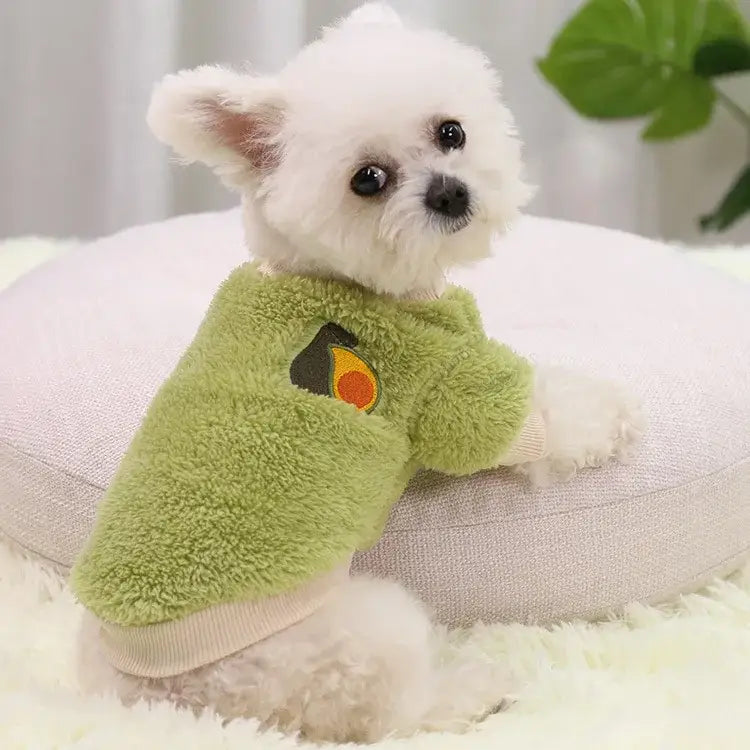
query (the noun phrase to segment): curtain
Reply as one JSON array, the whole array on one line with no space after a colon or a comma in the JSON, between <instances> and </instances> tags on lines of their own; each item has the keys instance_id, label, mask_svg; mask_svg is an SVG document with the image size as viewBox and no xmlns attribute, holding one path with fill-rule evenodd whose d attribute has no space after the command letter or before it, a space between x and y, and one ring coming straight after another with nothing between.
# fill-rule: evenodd
<instances>
[{"instance_id":1,"label":"curtain","mask_svg":"<svg viewBox=\"0 0 750 750\"><path fill-rule=\"evenodd\" d=\"M153 83L166 73L207 62L252 66L263 72L273 71L325 25L359 4L354 0L45 0L0 0L0 236L27 234L88 237L181 213L231 206L237 201L201 166L177 167L147 129L143 118ZM652 236L698 241L694 217L712 207L738 168L745 148L743 131L721 113L708 131L673 144L649 147L638 140L639 123L600 123L582 120L544 83L533 65L562 23L580 3L573 0L391 0L396 9L423 23L438 26L484 49L502 73L506 100L515 114L525 144L529 178L539 188L530 213L620 228ZM718 239L750 242L750 221ZM750 12L750 0L740 1Z\"/></svg>"}]
</instances>

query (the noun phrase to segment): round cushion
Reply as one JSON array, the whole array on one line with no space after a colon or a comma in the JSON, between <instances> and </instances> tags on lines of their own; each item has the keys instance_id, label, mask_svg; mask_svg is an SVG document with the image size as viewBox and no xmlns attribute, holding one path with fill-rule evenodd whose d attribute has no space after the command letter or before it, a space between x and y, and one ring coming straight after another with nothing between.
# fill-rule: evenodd
<instances>
[{"instance_id":1,"label":"round cushion","mask_svg":"<svg viewBox=\"0 0 750 750\"><path fill-rule=\"evenodd\" d=\"M420 473L394 511L380 544L355 558L354 569L403 580L448 624L502 620L543 622L575 616L589 617L634 600L655 601L697 586L743 561L750 537L750 286L694 264L664 245L623 233L544 219L525 218L510 236L498 242L495 257L454 277L476 293L488 333L538 361L575 367L594 375L617 379L644 401L649 427L635 462L580 473L570 482L537 491L504 469L461 479ZM184 217L136 228L87 244L27 275L0 296L0 532L38 554L64 566L70 565L92 526L97 505L151 399L190 340L219 282L246 257L237 211Z\"/></svg>"}]
</instances>

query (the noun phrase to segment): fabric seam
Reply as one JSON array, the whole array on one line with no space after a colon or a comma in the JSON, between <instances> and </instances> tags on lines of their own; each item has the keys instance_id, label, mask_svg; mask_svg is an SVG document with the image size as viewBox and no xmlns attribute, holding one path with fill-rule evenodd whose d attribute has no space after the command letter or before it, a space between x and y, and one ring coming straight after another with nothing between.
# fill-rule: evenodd
<instances>
[{"instance_id":1,"label":"fabric seam","mask_svg":"<svg viewBox=\"0 0 750 750\"><path fill-rule=\"evenodd\" d=\"M686 489L701 482L729 473L736 469L742 469L746 465L750 466L750 456L734 463L686 483L676 485L637 495L623 497L604 504L579 506L575 508L541 514L521 515L499 520L483 521L471 523L442 526L414 527L390 529L388 534L403 533L410 533L428 528L432 530L448 530L486 526L497 526L512 523L517 521L557 517L574 514L581 511L585 511L609 508L624 503L655 497L665 493Z\"/></svg>"},{"instance_id":2,"label":"fabric seam","mask_svg":"<svg viewBox=\"0 0 750 750\"><path fill-rule=\"evenodd\" d=\"M8 441L0 437L0 448L6 448L9 452L26 458L47 468L58 472L90 488L105 492L106 488L67 470L57 465L44 460L8 442Z\"/></svg>"}]
</instances>

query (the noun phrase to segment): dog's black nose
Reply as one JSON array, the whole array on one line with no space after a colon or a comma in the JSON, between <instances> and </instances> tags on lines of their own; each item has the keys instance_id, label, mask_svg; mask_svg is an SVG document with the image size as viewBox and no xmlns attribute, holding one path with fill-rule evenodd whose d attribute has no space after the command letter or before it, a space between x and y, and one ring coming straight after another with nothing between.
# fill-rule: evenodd
<instances>
[{"instance_id":1,"label":"dog's black nose","mask_svg":"<svg viewBox=\"0 0 750 750\"><path fill-rule=\"evenodd\" d=\"M466 184L454 177L443 175L433 175L425 195L425 203L431 209L441 214L454 218L463 216L468 210L470 197L468 188Z\"/></svg>"}]
</instances>

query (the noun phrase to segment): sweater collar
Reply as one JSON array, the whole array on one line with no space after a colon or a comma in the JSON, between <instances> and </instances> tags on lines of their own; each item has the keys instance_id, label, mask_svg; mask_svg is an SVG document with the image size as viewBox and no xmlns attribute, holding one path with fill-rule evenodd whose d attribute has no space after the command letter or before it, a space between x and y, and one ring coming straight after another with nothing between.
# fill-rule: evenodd
<instances>
[{"instance_id":1,"label":"sweater collar","mask_svg":"<svg viewBox=\"0 0 750 750\"><path fill-rule=\"evenodd\" d=\"M412 301L434 301L440 298L446 289L447 283L443 276L438 283L431 288L411 290L397 298L401 300ZM298 273L286 265L281 263L269 261L263 261L259 267L260 273L265 276L272 276L284 273Z\"/></svg>"}]
</instances>

